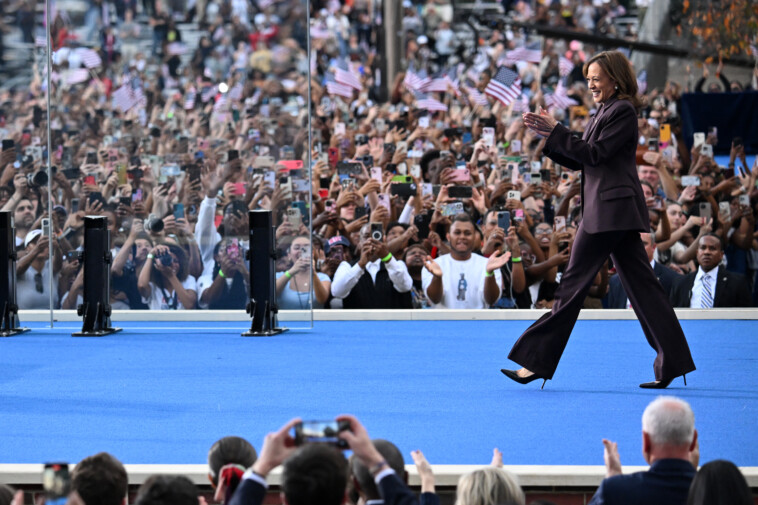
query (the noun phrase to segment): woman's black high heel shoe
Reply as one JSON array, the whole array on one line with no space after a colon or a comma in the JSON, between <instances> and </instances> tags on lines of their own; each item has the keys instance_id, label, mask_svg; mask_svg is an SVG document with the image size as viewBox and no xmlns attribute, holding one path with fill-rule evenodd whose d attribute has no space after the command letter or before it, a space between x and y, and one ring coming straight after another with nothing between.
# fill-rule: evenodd
<instances>
[{"instance_id":1,"label":"woman's black high heel shoe","mask_svg":"<svg viewBox=\"0 0 758 505\"><path fill-rule=\"evenodd\" d=\"M540 389L544 389L544 386L547 380L546 378L541 377L535 373L533 373L527 377L523 377L518 375L517 371L505 369L501 369L501 371L505 376L518 383L523 384L527 384L535 380L539 379L543 379L543 383Z\"/></svg>"},{"instance_id":2,"label":"woman's black high heel shoe","mask_svg":"<svg viewBox=\"0 0 758 505\"><path fill-rule=\"evenodd\" d=\"M668 387L676 376L670 379L659 380L643 383L639 385L640 388L653 389L664 389ZM686 379L686 374L683 374L682 376L684 380L684 385L687 386Z\"/></svg>"}]
</instances>

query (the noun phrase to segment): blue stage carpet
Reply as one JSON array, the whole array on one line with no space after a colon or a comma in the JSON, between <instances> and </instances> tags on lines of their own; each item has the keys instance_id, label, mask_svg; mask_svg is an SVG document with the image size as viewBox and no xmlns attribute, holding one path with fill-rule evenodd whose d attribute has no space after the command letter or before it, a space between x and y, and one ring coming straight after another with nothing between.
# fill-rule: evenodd
<instances>
[{"instance_id":1,"label":"blue stage carpet","mask_svg":"<svg viewBox=\"0 0 758 505\"><path fill-rule=\"evenodd\" d=\"M390 439L399 445L410 463L409 451L420 448L434 464L482 464L490 461L493 446L502 449L506 464L602 465L602 437L618 441L623 464L644 464L640 449L640 419L643 409L659 392L638 389L638 383L653 379L653 356L636 321L579 321L553 381L541 391L537 382L523 387L506 379L498 369L516 366L507 360L507 352L528 321L369 322L316 322L314 330L295 330L273 338L241 338L242 323L124 323L124 332L103 338L71 338L70 332L79 328L71 323L0 340L0 463L37 463L54 460L73 461L105 449L127 463L204 463L208 448L217 438L232 434L246 437L260 450L263 436L296 415L309 419L330 419L340 413L354 413L362 420L373 437ZM758 466L758 321L706 321L682 320L698 370L688 377L688 387L678 378L666 393L683 397L693 405L700 437L702 462L724 457L741 466Z\"/></svg>"}]
</instances>

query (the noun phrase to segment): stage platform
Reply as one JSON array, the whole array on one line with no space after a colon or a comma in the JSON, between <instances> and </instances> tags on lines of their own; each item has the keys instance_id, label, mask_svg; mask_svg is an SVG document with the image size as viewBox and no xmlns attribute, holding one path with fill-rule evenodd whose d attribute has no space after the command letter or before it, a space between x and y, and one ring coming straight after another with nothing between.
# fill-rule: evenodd
<instances>
[{"instance_id":1,"label":"stage platform","mask_svg":"<svg viewBox=\"0 0 758 505\"><path fill-rule=\"evenodd\" d=\"M488 464L494 447L503 451L506 466L517 473L527 488L593 488L603 477L602 437L616 440L627 472L644 465L640 449L640 417L645 406L661 392L638 389L638 383L653 379L653 355L631 311L583 311L554 378L541 391L537 382L522 387L504 378L499 369L517 366L507 360L508 351L521 332L541 313L537 311L412 312L316 311L312 329L294 329L272 338L244 338L239 335L250 326L243 314L175 313L115 313L114 322L123 332L102 338L74 338L69 335L81 327L73 313L55 313L58 322L50 329L47 314L22 313L22 321L34 331L0 340L0 482L31 485L40 483L40 462L75 461L105 449L129 465L132 485L157 470L184 473L203 484L206 452L213 442L224 435L243 435L259 449L264 435L291 418L330 419L341 413L353 413L365 424L371 436L393 440L411 464L410 450L422 449L445 485L453 486L459 475L475 465ZM743 468L752 488L758 488L758 310L727 311L678 311L698 370L689 376L686 388L680 378L664 393L682 397L692 404L700 437L701 463L723 457ZM310 326L310 313L282 314L282 326Z\"/></svg>"}]
</instances>

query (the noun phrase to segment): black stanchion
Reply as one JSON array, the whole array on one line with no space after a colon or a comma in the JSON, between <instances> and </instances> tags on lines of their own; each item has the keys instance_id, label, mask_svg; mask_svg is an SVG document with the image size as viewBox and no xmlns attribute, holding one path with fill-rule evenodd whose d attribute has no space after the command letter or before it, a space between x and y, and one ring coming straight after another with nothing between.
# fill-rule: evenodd
<instances>
[{"instance_id":1,"label":"black stanchion","mask_svg":"<svg viewBox=\"0 0 758 505\"><path fill-rule=\"evenodd\" d=\"M107 225L107 217L96 216L84 218L84 250L80 255L80 262L83 262L84 276L83 302L78 308L78 315L83 316L83 327L81 332L73 333L72 336L103 336L122 330L118 328L111 328L111 307L109 302L110 290L110 267L112 260L110 249L110 235Z\"/></svg>"},{"instance_id":2,"label":"black stanchion","mask_svg":"<svg viewBox=\"0 0 758 505\"><path fill-rule=\"evenodd\" d=\"M2 325L0 329L0 337L10 337L30 330L19 326L20 322L18 316L16 274L15 232L12 219L12 212L3 210L0 214L0 264L5 265L4 269L0 266L0 308L2 312Z\"/></svg>"},{"instance_id":3,"label":"black stanchion","mask_svg":"<svg viewBox=\"0 0 758 505\"><path fill-rule=\"evenodd\" d=\"M277 327L277 311L275 285L275 250L274 231L271 211L265 210L249 211L249 237L250 247L246 257L250 263L250 299L245 310L252 318L251 329L241 336L271 336L281 333L287 329Z\"/></svg>"}]
</instances>

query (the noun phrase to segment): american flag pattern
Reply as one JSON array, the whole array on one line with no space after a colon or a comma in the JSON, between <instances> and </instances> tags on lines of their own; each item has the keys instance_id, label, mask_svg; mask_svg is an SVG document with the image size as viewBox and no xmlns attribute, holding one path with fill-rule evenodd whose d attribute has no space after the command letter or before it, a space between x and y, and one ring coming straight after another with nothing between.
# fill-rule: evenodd
<instances>
[{"instance_id":1,"label":"american flag pattern","mask_svg":"<svg viewBox=\"0 0 758 505\"><path fill-rule=\"evenodd\" d=\"M238 82L229 90L228 95L229 99L236 102L241 100L243 91L243 87L242 82Z\"/></svg>"},{"instance_id":2,"label":"american flag pattern","mask_svg":"<svg viewBox=\"0 0 758 505\"><path fill-rule=\"evenodd\" d=\"M134 89L130 84L123 85L114 92L112 97L114 106L121 109L124 113L128 111L132 108L138 105L144 107L146 101L141 88Z\"/></svg>"},{"instance_id":3,"label":"american flag pattern","mask_svg":"<svg viewBox=\"0 0 758 505\"><path fill-rule=\"evenodd\" d=\"M568 97L566 88L562 81L559 82L554 93L546 94L545 97L545 102L548 108L566 109L571 105L578 105L575 100Z\"/></svg>"},{"instance_id":4,"label":"american flag pattern","mask_svg":"<svg viewBox=\"0 0 758 505\"><path fill-rule=\"evenodd\" d=\"M346 63L342 62L337 67L335 71L335 81L341 84L349 86L359 91L362 89L360 78L349 69Z\"/></svg>"},{"instance_id":5,"label":"american flag pattern","mask_svg":"<svg viewBox=\"0 0 758 505\"><path fill-rule=\"evenodd\" d=\"M186 92L184 106L185 110L190 110L194 109L196 101L197 96L197 92L194 87L190 87L190 89Z\"/></svg>"},{"instance_id":6,"label":"american flag pattern","mask_svg":"<svg viewBox=\"0 0 758 505\"><path fill-rule=\"evenodd\" d=\"M437 111L441 111L445 112L448 110L448 106L438 100L425 94L420 94L422 95L417 96L417 103L416 101L417 108L434 112Z\"/></svg>"},{"instance_id":7,"label":"american flag pattern","mask_svg":"<svg viewBox=\"0 0 758 505\"><path fill-rule=\"evenodd\" d=\"M524 113L530 111L529 102L529 98L523 93L519 99L514 101L512 110L515 112L519 112Z\"/></svg>"},{"instance_id":8,"label":"american flag pattern","mask_svg":"<svg viewBox=\"0 0 758 505\"><path fill-rule=\"evenodd\" d=\"M201 93L201 100L203 103L207 103L216 94L217 88L214 84L213 86L204 87Z\"/></svg>"},{"instance_id":9,"label":"american flag pattern","mask_svg":"<svg viewBox=\"0 0 758 505\"><path fill-rule=\"evenodd\" d=\"M506 55L507 60L515 62L518 61L525 61L535 63L540 63L542 56L542 51L537 44L532 44L528 46L523 46L507 52Z\"/></svg>"},{"instance_id":10,"label":"american flag pattern","mask_svg":"<svg viewBox=\"0 0 758 505\"><path fill-rule=\"evenodd\" d=\"M328 80L326 84L327 91L329 94L341 96L347 98L352 98L354 89L351 86L345 85L332 80Z\"/></svg>"},{"instance_id":11,"label":"american flag pattern","mask_svg":"<svg viewBox=\"0 0 758 505\"><path fill-rule=\"evenodd\" d=\"M82 61L85 67L89 69L98 67L102 65L102 60L99 54L95 50L88 48L80 48L78 51Z\"/></svg>"},{"instance_id":12,"label":"american flag pattern","mask_svg":"<svg viewBox=\"0 0 758 505\"><path fill-rule=\"evenodd\" d=\"M477 105L486 106L490 104L486 96L478 91L475 87L472 86L467 88L468 92L469 98L473 105Z\"/></svg>"},{"instance_id":13,"label":"american flag pattern","mask_svg":"<svg viewBox=\"0 0 758 505\"><path fill-rule=\"evenodd\" d=\"M403 82L405 86L409 89L413 91L423 91L432 80L424 75L420 74L416 74L412 69L408 69Z\"/></svg>"},{"instance_id":14,"label":"american flag pattern","mask_svg":"<svg viewBox=\"0 0 758 505\"><path fill-rule=\"evenodd\" d=\"M568 76L574 68L574 64L567 58L563 56L559 56L559 75L562 77Z\"/></svg>"},{"instance_id":15,"label":"american flag pattern","mask_svg":"<svg viewBox=\"0 0 758 505\"><path fill-rule=\"evenodd\" d=\"M505 67L500 67L495 75L489 82L485 90L485 94L492 96L507 106L521 94L521 81L517 73Z\"/></svg>"}]
</instances>

